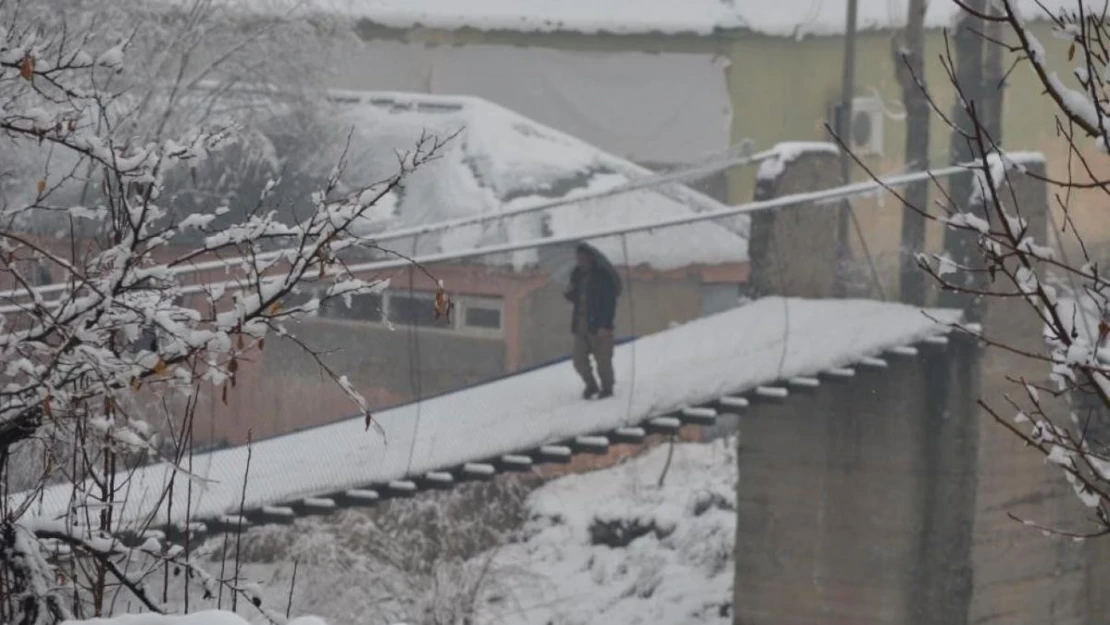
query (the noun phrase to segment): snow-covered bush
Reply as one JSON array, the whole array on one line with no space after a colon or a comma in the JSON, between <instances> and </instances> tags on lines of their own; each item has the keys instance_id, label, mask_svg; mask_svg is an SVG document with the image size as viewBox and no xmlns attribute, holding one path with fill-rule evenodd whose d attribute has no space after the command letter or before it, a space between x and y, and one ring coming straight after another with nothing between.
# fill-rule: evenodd
<instances>
[{"instance_id":1,"label":"snow-covered bush","mask_svg":"<svg viewBox=\"0 0 1110 625\"><path fill-rule=\"evenodd\" d=\"M324 300L374 292L385 284L357 279L346 270L343 256L354 247L374 247L351 228L384 195L439 151L439 141L428 137L399 157L395 174L369 188L338 191L338 180L347 163L340 161L320 188L307 197L274 197L275 181L266 182L250 210L235 216L219 197L179 212L174 205L186 173L251 133L233 121L186 115L171 101L184 82L238 76L235 70L256 69L242 50L274 34L253 21L219 21L223 33L214 39L205 12L225 3L201 0L167 9L160 4L87 0L76 3L0 1L0 134L4 153L28 157L7 181L0 217L0 622L27 625L106 615L131 607L153 612L171 611L167 594L148 590L147 577L184 575L209 590L257 605L272 622L286 619L235 578L213 578L154 533L136 548L120 542L121 532L142 533L147 527L121 527L112 510L127 497L127 470L140 462L165 462L179 468L166 490L190 488L196 479L187 469L192 409L201 389L214 389L217 397L233 393L240 362L264 348L268 333L291 336L290 322L314 313ZM72 505L62 518L32 518L38 492L56 480L73 484ZM219 282L187 283L182 275L194 262L229 259ZM340 372L326 371L366 416L367 436L375 436L370 407ZM17 452L37 458L33 469L13 478ZM141 89L164 76L175 76L168 93ZM280 219L273 207L277 202L297 204L289 219ZM317 282L313 297L295 297L300 284ZM289 41L279 39L262 52L277 57ZM177 64L156 56L161 50L175 50ZM222 49L212 41L227 43L222 59L210 58ZM166 180L175 176L175 194L167 193ZM218 229L213 220L229 215Z\"/></svg>"},{"instance_id":2,"label":"snow-covered bush","mask_svg":"<svg viewBox=\"0 0 1110 625\"><path fill-rule=\"evenodd\" d=\"M459 625L485 623L560 625L655 623L728 625L731 621L737 486L736 438L706 443L678 443L673 450L657 446L614 467L544 481L501 476L488 483L464 484L452 491L428 491L410 499L392 500L370 509L341 511L330 516L302 518L290 525L255 526L244 532L240 551L242 580L261 585L263 605L292 606L292 613L316 613L331 622L371 625ZM597 524L660 528L615 547L592 540ZM215 576L221 568L220 553L234 550L233 539L212 538L194 558ZM197 597L202 589L194 583L192 592ZM665 485L658 482L666 468Z\"/></svg>"},{"instance_id":3,"label":"snow-covered bush","mask_svg":"<svg viewBox=\"0 0 1110 625\"><path fill-rule=\"evenodd\" d=\"M450 491L428 491L410 499L389 500L369 509L345 510L330 516L298 519L294 524L252 527L243 533L239 553L242 578L262 585L265 603L292 603L294 611L309 611L339 623L353 618L368 625L392 625L397 622L457 624L474 617L477 602L483 594L496 593L507 572L492 560L500 548L515 538L527 519L526 498L537 479L502 476L490 482L462 484ZM214 575L234 566L233 542L217 536L200 547L194 559ZM179 581L171 579L172 593L185 591ZM203 589L193 585L192 594L199 597Z\"/></svg>"},{"instance_id":4,"label":"snow-covered bush","mask_svg":"<svg viewBox=\"0 0 1110 625\"><path fill-rule=\"evenodd\" d=\"M95 618L78 621L74 620L66 621L64 625L248 625L248 621L232 612L217 610L205 610L186 615L174 616L151 614L132 614L111 618ZM323 620L313 617L300 617L288 621L286 625L327 625Z\"/></svg>"}]
</instances>

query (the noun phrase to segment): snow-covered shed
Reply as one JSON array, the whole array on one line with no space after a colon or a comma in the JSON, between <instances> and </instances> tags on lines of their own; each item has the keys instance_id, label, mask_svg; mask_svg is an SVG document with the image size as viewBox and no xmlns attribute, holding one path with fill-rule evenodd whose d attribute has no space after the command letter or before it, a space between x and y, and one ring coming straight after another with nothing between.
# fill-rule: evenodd
<instances>
[{"instance_id":1,"label":"snow-covered shed","mask_svg":"<svg viewBox=\"0 0 1110 625\"><path fill-rule=\"evenodd\" d=\"M367 232L391 231L484 215L490 220L407 238L393 246L407 253L422 254L461 251L519 241L588 236L591 232L722 208L723 204L677 183L595 197L653 173L648 170L584 141L481 98L392 93L332 92L338 108L337 124L351 130L347 184L358 187L386 177L398 167L396 153L414 149L423 135L446 141L435 159L417 169L405 182L401 191L384 198L366 224ZM618 265L664 271L695 266L733 265L747 261L746 218L729 224L701 222L679 227L631 233L624 242L613 236L590 241ZM488 264L504 264L518 270L537 265L549 266L553 255L546 249L527 249L482 260ZM543 211L518 213L528 208L559 204Z\"/></svg>"}]
</instances>

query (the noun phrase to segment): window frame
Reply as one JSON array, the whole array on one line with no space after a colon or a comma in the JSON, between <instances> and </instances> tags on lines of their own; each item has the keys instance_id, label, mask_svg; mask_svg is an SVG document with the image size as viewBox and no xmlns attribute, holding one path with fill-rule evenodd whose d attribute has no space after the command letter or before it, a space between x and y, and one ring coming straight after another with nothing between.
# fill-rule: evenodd
<instances>
[{"instance_id":1,"label":"window frame","mask_svg":"<svg viewBox=\"0 0 1110 625\"><path fill-rule=\"evenodd\" d=\"M410 327L407 323L396 321L392 313L392 304L395 297L427 301L431 310L436 296L431 292L402 289L392 290L388 289L382 292L383 298L382 307L384 318L381 323L387 323L401 327ZM438 324L433 320L426 324L420 324L419 327L426 330L453 332L458 329L457 319L453 313L450 325Z\"/></svg>"},{"instance_id":2,"label":"window frame","mask_svg":"<svg viewBox=\"0 0 1110 625\"><path fill-rule=\"evenodd\" d=\"M451 321L449 325L437 324L432 320L418 326L423 331L438 332L484 338L504 338L505 313L504 298L500 296L478 295L460 295L453 298L454 308L451 313ZM381 326L410 327L407 323L396 321L392 313L393 298L410 298L427 301L430 310L435 299L435 293L428 291L402 289L385 289L379 293L380 298L381 317L376 319L352 318L326 315L318 313L314 316L316 320L329 323L354 323ZM497 328L492 328L467 324L466 319L467 310L472 309L496 310L499 317L499 324ZM340 303L340 309L349 310Z\"/></svg>"},{"instance_id":3,"label":"window frame","mask_svg":"<svg viewBox=\"0 0 1110 625\"><path fill-rule=\"evenodd\" d=\"M374 293L352 294L352 306L346 306L343 296L338 296L328 301L334 311L350 311L355 310L355 303L354 298L361 297L378 298L377 318L368 318L352 317L330 314L324 314L327 305L323 301L323 291L315 290L309 300L313 297L320 298L321 302L316 317L328 321L333 321L380 324L384 322L386 307L384 293Z\"/></svg>"},{"instance_id":4,"label":"window frame","mask_svg":"<svg viewBox=\"0 0 1110 625\"><path fill-rule=\"evenodd\" d=\"M455 316L455 323L461 331L489 336L504 336L505 315L504 298L500 297L480 296L460 296L456 305ZM466 324L466 312L472 308L477 309L496 310L498 314L498 326L494 328Z\"/></svg>"}]
</instances>

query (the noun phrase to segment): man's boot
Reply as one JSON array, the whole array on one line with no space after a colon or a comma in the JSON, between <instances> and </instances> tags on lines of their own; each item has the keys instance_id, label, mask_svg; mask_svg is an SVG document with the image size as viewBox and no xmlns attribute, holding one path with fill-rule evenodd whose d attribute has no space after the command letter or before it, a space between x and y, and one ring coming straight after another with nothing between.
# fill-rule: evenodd
<instances>
[{"instance_id":1,"label":"man's boot","mask_svg":"<svg viewBox=\"0 0 1110 625\"><path fill-rule=\"evenodd\" d=\"M613 396L613 391L612 387L607 387L602 389L598 395L598 398L601 399L608 398Z\"/></svg>"},{"instance_id":2,"label":"man's boot","mask_svg":"<svg viewBox=\"0 0 1110 625\"><path fill-rule=\"evenodd\" d=\"M596 384L588 384L582 394L583 399L591 399L598 394L599 390Z\"/></svg>"}]
</instances>

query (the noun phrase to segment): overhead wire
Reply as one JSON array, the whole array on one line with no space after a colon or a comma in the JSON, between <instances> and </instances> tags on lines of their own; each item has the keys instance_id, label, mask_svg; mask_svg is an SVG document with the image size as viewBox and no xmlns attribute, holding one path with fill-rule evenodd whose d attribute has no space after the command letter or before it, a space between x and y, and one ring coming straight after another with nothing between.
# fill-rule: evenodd
<instances>
[{"instance_id":1,"label":"overhead wire","mask_svg":"<svg viewBox=\"0 0 1110 625\"><path fill-rule=\"evenodd\" d=\"M844 201L849 204L849 216L852 223L866 260L870 270L872 282L879 295L881 301L887 301L887 297L864 234L861 227L855 211L851 204L851 200L846 198Z\"/></svg>"},{"instance_id":2,"label":"overhead wire","mask_svg":"<svg viewBox=\"0 0 1110 625\"><path fill-rule=\"evenodd\" d=\"M369 234L366 239L376 245L407 238L539 212L656 187L660 187L697 179L738 166L761 162L775 155L774 149L750 155L747 142L731 147L722 154L714 155L668 172L656 173L632 178L628 182L600 191L576 194L570 197L525 204L493 213L484 213ZM232 267L248 261L244 256L210 261L194 262L169 268L167 275L179 275ZM265 263L299 251L297 247L256 253L248 262ZM65 282L33 288L34 292L41 294L63 291L69 287ZM26 290L0 291L0 299L26 295ZM724 206L714 201L714 209Z\"/></svg>"},{"instance_id":3,"label":"overhead wire","mask_svg":"<svg viewBox=\"0 0 1110 625\"><path fill-rule=\"evenodd\" d=\"M632 335L629 348L631 364L630 363L628 396L624 423L629 426L632 421L632 412L634 397L636 377L636 349L639 336L636 322L635 309L635 296L633 282L634 277L631 270L631 262L629 256L627 242L627 235L622 234L620 238L624 260L626 289L629 305L629 319Z\"/></svg>"},{"instance_id":4,"label":"overhead wire","mask_svg":"<svg viewBox=\"0 0 1110 625\"><path fill-rule=\"evenodd\" d=\"M716 210L625 225L562 236L525 240L455 251L432 253L411 258L396 258L349 265L343 270L355 273L380 270L403 268L413 263L428 264L551 246L571 244L582 239L597 239L719 219L800 204L814 204L819 205L885 188L900 187L914 182L947 177L971 169L975 165L953 165L941 169L916 172L846 185L830 189L792 194L768 200L755 201ZM241 280L183 286L178 290L181 295L201 293L213 288L237 289L244 287ZM0 308L0 313L25 311L26 306L10 305ZM337 275L339 269L325 271L325 275ZM317 278L308 275L309 282Z\"/></svg>"},{"instance_id":5,"label":"overhead wire","mask_svg":"<svg viewBox=\"0 0 1110 625\"><path fill-rule=\"evenodd\" d=\"M408 288L409 306L408 310L411 318L407 320L408 362L410 388L415 404L415 413L412 438L410 445L406 467L406 474L410 473L420 429L423 404L423 363L420 348L420 315L414 313L415 309L412 305L416 296L415 283L416 267L411 265L408 268ZM418 250L418 237L414 237L411 256L415 256Z\"/></svg>"}]
</instances>

